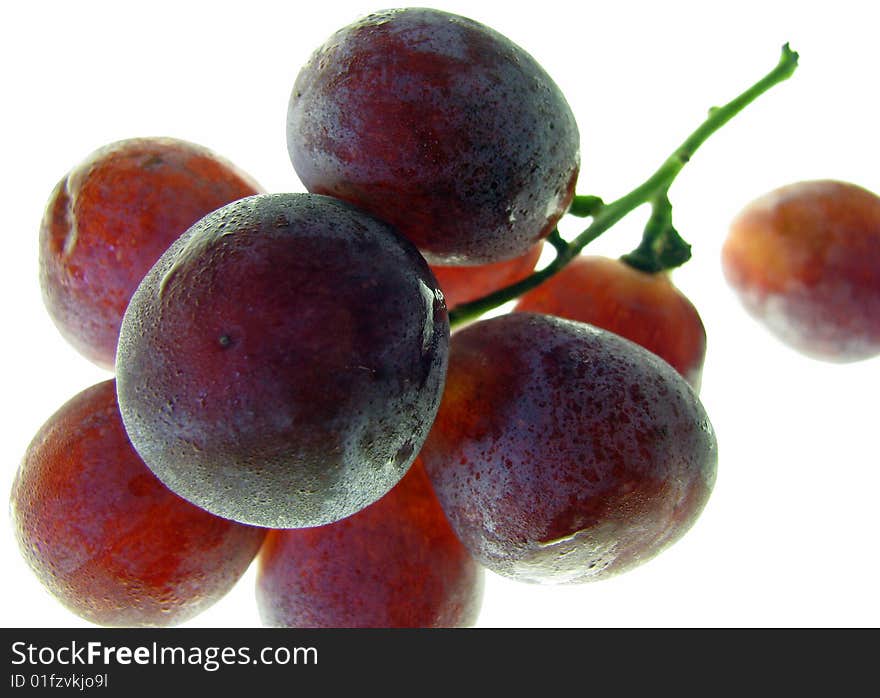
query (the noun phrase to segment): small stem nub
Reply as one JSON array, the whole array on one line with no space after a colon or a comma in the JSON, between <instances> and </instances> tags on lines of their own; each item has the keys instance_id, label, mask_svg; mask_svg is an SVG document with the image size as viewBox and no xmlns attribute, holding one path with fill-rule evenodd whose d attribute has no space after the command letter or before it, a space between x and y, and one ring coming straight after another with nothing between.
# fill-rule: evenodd
<instances>
[{"instance_id":1,"label":"small stem nub","mask_svg":"<svg viewBox=\"0 0 880 698\"><path fill-rule=\"evenodd\" d=\"M622 261L639 270L650 273L654 273L671 269L680 266L691 258L691 246L683 240L672 224L672 208L667 192L663 190L652 202L652 214L646 226L641 243L635 250L621 257Z\"/></svg>"},{"instance_id":2,"label":"small stem nub","mask_svg":"<svg viewBox=\"0 0 880 698\"><path fill-rule=\"evenodd\" d=\"M575 216L584 218L589 217L594 217L601 209L605 205L603 200L599 196L585 195L575 195L570 207L568 213Z\"/></svg>"}]
</instances>

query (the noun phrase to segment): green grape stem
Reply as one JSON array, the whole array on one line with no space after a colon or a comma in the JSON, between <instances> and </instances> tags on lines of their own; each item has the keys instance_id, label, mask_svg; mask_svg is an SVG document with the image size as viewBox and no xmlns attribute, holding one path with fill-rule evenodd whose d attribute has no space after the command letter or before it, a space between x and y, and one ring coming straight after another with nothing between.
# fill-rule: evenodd
<instances>
[{"instance_id":1,"label":"green grape stem","mask_svg":"<svg viewBox=\"0 0 880 698\"><path fill-rule=\"evenodd\" d=\"M575 196L570 211L573 215L592 218L590 225L569 243L555 229L547 239L556 249L556 256L547 266L534 272L524 279L478 299L461 305L450 311L450 325L455 327L470 321L536 287L558 272L574 258L590 243L639 206L650 202L654 207L654 213L664 215L665 229L677 235L671 225L671 210L667 193L672 183L700 146L713 134L758 97L776 85L788 79L794 73L798 63L798 54L785 43L778 63L769 73L727 104L710 109L707 117L647 180L617 200L606 204L597 196Z\"/></svg>"}]
</instances>

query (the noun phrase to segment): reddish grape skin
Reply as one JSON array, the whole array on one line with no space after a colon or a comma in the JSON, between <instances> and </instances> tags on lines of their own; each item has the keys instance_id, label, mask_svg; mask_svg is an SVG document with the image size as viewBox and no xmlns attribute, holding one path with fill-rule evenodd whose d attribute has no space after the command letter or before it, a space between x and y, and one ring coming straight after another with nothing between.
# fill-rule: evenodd
<instances>
[{"instance_id":1,"label":"reddish grape skin","mask_svg":"<svg viewBox=\"0 0 880 698\"><path fill-rule=\"evenodd\" d=\"M684 379L659 357L628 340L592 326L545 315L514 313L471 324L452 336L447 382L442 405L421 456L450 524L478 562L501 575L528 582L573 583L600 579L625 571L650 558L681 537L690 528L706 504L714 484L717 462L715 435L697 396Z\"/></svg>"},{"instance_id":2,"label":"reddish grape skin","mask_svg":"<svg viewBox=\"0 0 880 698\"><path fill-rule=\"evenodd\" d=\"M540 257L543 247L543 241L531 248L526 254L511 260L476 266L446 266L432 265L431 268L444 295L447 308L451 310L462 304L479 299L493 292L524 279L532 273Z\"/></svg>"},{"instance_id":3,"label":"reddish grape skin","mask_svg":"<svg viewBox=\"0 0 880 698\"><path fill-rule=\"evenodd\" d=\"M336 32L312 57L298 75L290 97L287 127L288 148L293 166L308 190L349 200L394 225L417 245L431 265L487 264L520 256L551 232L572 201L580 162L580 140L576 121L559 88L531 56L497 32L470 19L431 9L414 8L374 13Z\"/></svg>"},{"instance_id":4,"label":"reddish grape skin","mask_svg":"<svg viewBox=\"0 0 880 698\"><path fill-rule=\"evenodd\" d=\"M118 392L123 419L134 446L157 475L172 490L212 512L245 523L275 528L323 525L348 516L383 496L405 473L421 447L439 404L446 367L449 328L448 315L430 268L415 248L388 225L341 201L306 193L252 196L222 208L198 222L162 256L135 293L122 324L117 363Z\"/></svg>"},{"instance_id":5,"label":"reddish grape skin","mask_svg":"<svg viewBox=\"0 0 880 698\"><path fill-rule=\"evenodd\" d=\"M42 426L27 450L11 491L11 512L14 531L24 557L39 579L66 607L88 621L105 626L166 626L182 623L209 607L230 590L256 555L265 536L265 530L235 523L209 514L172 493L159 482L133 450L124 430L116 401L115 381L107 380L81 392L62 407Z\"/></svg>"},{"instance_id":6,"label":"reddish grape skin","mask_svg":"<svg viewBox=\"0 0 880 698\"><path fill-rule=\"evenodd\" d=\"M455 536L436 498L421 461L417 458L404 478L382 499L348 518L326 526L270 532L258 559L257 602L264 625L276 627L397 627L466 627L476 622L482 599L483 571Z\"/></svg>"},{"instance_id":7,"label":"reddish grape skin","mask_svg":"<svg viewBox=\"0 0 880 698\"><path fill-rule=\"evenodd\" d=\"M250 177L202 146L169 138L138 138L113 143L95 151L66 175L55 188L49 200L40 229L39 253L40 281L45 304L60 333L81 353L102 368L113 369L121 319L129 300L139 282L165 249L198 219L231 201L258 193L260 188Z\"/></svg>"},{"instance_id":8,"label":"reddish grape skin","mask_svg":"<svg viewBox=\"0 0 880 698\"><path fill-rule=\"evenodd\" d=\"M787 345L812 358L838 363L858 361L880 354L880 197L854 184L829 180L794 183L775 190L748 204L733 220L722 250L722 267L727 280L748 312Z\"/></svg>"},{"instance_id":9,"label":"reddish grape skin","mask_svg":"<svg viewBox=\"0 0 880 698\"><path fill-rule=\"evenodd\" d=\"M686 378L695 390L699 390L706 351L706 332L698 312L689 299L676 288L667 273L650 274L637 270L620 260L596 256L580 256L539 286L521 296L514 311L549 314L594 325L622 336L641 345L664 359Z\"/></svg>"}]
</instances>

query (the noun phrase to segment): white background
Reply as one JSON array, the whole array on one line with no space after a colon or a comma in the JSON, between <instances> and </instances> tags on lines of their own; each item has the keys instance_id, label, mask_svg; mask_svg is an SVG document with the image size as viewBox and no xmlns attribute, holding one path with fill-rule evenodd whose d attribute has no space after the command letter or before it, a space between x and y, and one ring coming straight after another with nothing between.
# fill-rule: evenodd
<instances>
[{"instance_id":1,"label":"white background","mask_svg":"<svg viewBox=\"0 0 880 698\"><path fill-rule=\"evenodd\" d=\"M533 587L488 575L480 626L875 626L880 624L878 537L880 533L877 398L880 393L880 359L842 366L813 362L778 344L742 312L720 274L719 251L730 219L747 201L777 186L802 179L839 178L880 192L877 12L875 2L536 2L438 2L433 6L471 16L501 31L533 54L556 80L571 103L582 133L582 174L577 191L615 199L642 181L701 120L709 107L733 97L773 67L785 40L802 55L796 76L755 103L708 142L683 172L671 192L677 228L693 245L694 259L674 277L702 313L710 341L701 395L718 434L720 454L718 485L703 515L686 538L643 567L608 581L573 587ZM382 6L361 2L11 3L5 8L0 33L3 247L0 297L3 310L0 468L6 498L17 466L34 432L61 404L81 390L108 377L63 342L43 309L37 278L37 230L46 200L58 179L92 150L108 142L134 136L167 135L202 143L235 162L271 191L302 191L286 152L284 130L287 99L294 77L311 52L339 27ZM6 518L0 519L0 566L3 570L2 625L28 627L85 625L45 592L20 559ZM257 626L252 569L233 592L189 626ZM643 209L606 234L593 249L615 255L633 248L646 215Z\"/></svg>"}]
</instances>

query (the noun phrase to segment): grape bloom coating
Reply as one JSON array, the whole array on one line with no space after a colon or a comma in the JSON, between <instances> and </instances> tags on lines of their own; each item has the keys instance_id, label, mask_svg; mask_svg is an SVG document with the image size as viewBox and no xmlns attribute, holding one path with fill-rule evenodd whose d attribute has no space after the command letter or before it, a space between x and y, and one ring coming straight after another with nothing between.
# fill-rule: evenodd
<instances>
[{"instance_id":1,"label":"grape bloom coating","mask_svg":"<svg viewBox=\"0 0 880 698\"><path fill-rule=\"evenodd\" d=\"M599 579L622 572L656 555L687 532L703 509L714 486L717 463L716 441L709 419L691 387L668 363L635 343L584 323L530 313L513 313L471 324L452 335L447 385L438 415L421 455L442 506L458 536L479 562L499 574L527 582L574 583Z\"/></svg>"},{"instance_id":2,"label":"grape bloom coating","mask_svg":"<svg viewBox=\"0 0 880 698\"><path fill-rule=\"evenodd\" d=\"M137 285L167 247L201 217L228 203L260 192L260 186L238 168L202 146L172 138L136 138L108 144L94 152L62 178L52 193L41 226L39 244L40 280L45 306L62 335L82 354L102 368L113 369L122 316Z\"/></svg>"},{"instance_id":3,"label":"grape bloom coating","mask_svg":"<svg viewBox=\"0 0 880 698\"><path fill-rule=\"evenodd\" d=\"M29 446L14 481L10 506L15 534L24 557L41 582L70 610L92 623L107 626L165 626L179 624L197 615L225 595L241 577L259 550L267 531L213 516L170 492L148 469L132 447L122 426L113 379L88 388L67 402L41 427Z\"/></svg>"},{"instance_id":4,"label":"grape bloom coating","mask_svg":"<svg viewBox=\"0 0 880 698\"><path fill-rule=\"evenodd\" d=\"M449 334L448 314L433 274L414 246L389 226L344 202L307 193L252 196L221 208L198 222L162 256L136 291L123 321L117 360L118 393L123 420L136 449L161 480L175 492L219 516L270 528L316 527L349 516L386 494L404 475L420 449L437 410L445 376Z\"/></svg>"},{"instance_id":5,"label":"grape bloom coating","mask_svg":"<svg viewBox=\"0 0 880 698\"><path fill-rule=\"evenodd\" d=\"M576 121L560 89L528 53L494 30L472 20L432 9L412 8L374 13L336 32L311 58L296 78L289 102L287 128L288 149L294 168L309 191L346 199L392 224L412 240L432 265L486 265L523 255L550 232L571 203L580 164L580 140Z\"/></svg>"}]
</instances>

